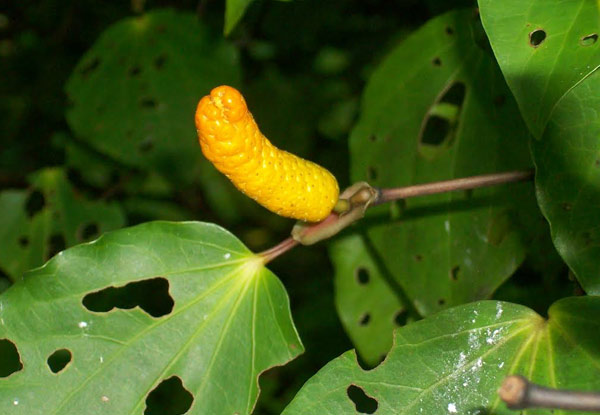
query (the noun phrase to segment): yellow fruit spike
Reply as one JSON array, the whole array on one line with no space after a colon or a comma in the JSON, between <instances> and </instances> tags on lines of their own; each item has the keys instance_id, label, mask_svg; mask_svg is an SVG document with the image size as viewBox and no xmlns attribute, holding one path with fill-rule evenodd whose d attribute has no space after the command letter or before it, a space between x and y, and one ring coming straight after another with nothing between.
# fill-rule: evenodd
<instances>
[{"instance_id":1,"label":"yellow fruit spike","mask_svg":"<svg viewBox=\"0 0 600 415\"><path fill-rule=\"evenodd\" d=\"M240 92L230 86L219 86L211 91L210 95L203 97L198 104L195 116L195 122L202 150L205 156L244 193L268 209L282 216L294 218L310 222L317 222L328 216L338 200L339 189L336 179L330 172L318 165L277 148L261 133Z\"/></svg>"}]
</instances>

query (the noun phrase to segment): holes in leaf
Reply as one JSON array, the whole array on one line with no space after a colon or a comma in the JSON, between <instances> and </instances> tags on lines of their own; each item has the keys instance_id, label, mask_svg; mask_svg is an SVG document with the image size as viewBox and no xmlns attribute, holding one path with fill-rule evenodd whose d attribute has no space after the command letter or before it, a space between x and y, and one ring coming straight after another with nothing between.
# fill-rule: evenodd
<instances>
[{"instance_id":1,"label":"holes in leaf","mask_svg":"<svg viewBox=\"0 0 600 415\"><path fill-rule=\"evenodd\" d=\"M64 236L61 234L56 233L51 235L48 245L48 251L47 258L50 258L54 256L58 253L62 251L66 248L66 242Z\"/></svg>"},{"instance_id":2,"label":"holes in leaf","mask_svg":"<svg viewBox=\"0 0 600 415\"><path fill-rule=\"evenodd\" d=\"M439 306L443 306L446 302L447 301L443 298L439 298L441 299L438 299L438 304Z\"/></svg>"},{"instance_id":3,"label":"holes in leaf","mask_svg":"<svg viewBox=\"0 0 600 415\"><path fill-rule=\"evenodd\" d=\"M96 238L99 234L99 228L97 224L93 222L85 224L81 224L78 228L77 233L79 240L84 241L90 240Z\"/></svg>"},{"instance_id":4,"label":"holes in leaf","mask_svg":"<svg viewBox=\"0 0 600 415\"><path fill-rule=\"evenodd\" d=\"M193 396L184 386L181 380L177 375L162 381L154 390L149 393L146 399L146 408L143 415L177 415L186 413L190 408L193 402Z\"/></svg>"},{"instance_id":5,"label":"holes in leaf","mask_svg":"<svg viewBox=\"0 0 600 415\"><path fill-rule=\"evenodd\" d=\"M72 353L67 349L58 349L49 356L47 360L47 363L50 369L54 373L59 373L71 362L72 358Z\"/></svg>"},{"instance_id":6,"label":"holes in leaf","mask_svg":"<svg viewBox=\"0 0 600 415\"><path fill-rule=\"evenodd\" d=\"M460 113L466 94L466 86L463 82L457 81L450 84L447 88L434 104L424 120L419 140L421 145L420 149L423 155L427 157L431 157L438 153L436 148L441 148L442 143L451 143L455 131L457 127Z\"/></svg>"},{"instance_id":7,"label":"holes in leaf","mask_svg":"<svg viewBox=\"0 0 600 415\"><path fill-rule=\"evenodd\" d=\"M374 414L378 407L378 402L373 398L369 396L365 393L363 389L355 385L350 385L347 389L347 395L354 404L357 412L365 414Z\"/></svg>"},{"instance_id":8,"label":"holes in leaf","mask_svg":"<svg viewBox=\"0 0 600 415\"><path fill-rule=\"evenodd\" d=\"M437 57L433 59L432 62L433 65L438 67L442 65L442 62L440 58L438 57Z\"/></svg>"},{"instance_id":9,"label":"holes in leaf","mask_svg":"<svg viewBox=\"0 0 600 415\"><path fill-rule=\"evenodd\" d=\"M359 324L360 326L364 326L368 325L371 319L370 313L367 312L362 315L359 320Z\"/></svg>"},{"instance_id":10,"label":"holes in leaf","mask_svg":"<svg viewBox=\"0 0 600 415\"><path fill-rule=\"evenodd\" d=\"M156 278L133 282L127 284L121 287L115 287L113 286L85 295L81 303L89 310L95 312L106 312L110 311L114 308L123 309L131 309L137 306L150 315L154 317L160 317L169 314L172 310L175 302L169 293L169 284L167 279L159 277Z\"/></svg>"},{"instance_id":11,"label":"holes in leaf","mask_svg":"<svg viewBox=\"0 0 600 415\"><path fill-rule=\"evenodd\" d=\"M426 124L421 137L421 143L424 144L434 146L438 146L444 142L450 131L450 125L449 121L443 118L436 116L430 116L427 120Z\"/></svg>"},{"instance_id":12,"label":"holes in leaf","mask_svg":"<svg viewBox=\"0 0 600 415\"><path fill-rule=\"evenodd\" d=\"M7 377L16 372L20 371L24 367L20 359L20 356L16 346L13 342L7 339L0 339L0 378Z\"/></svg>"},{"instance_id":13,"label":"holes in leaf","mask_svg":"<svg viewBox=\"0 0 600 415\"><path fill-rule=\"evenodd\" d=\"M367 176L368 180L373 181L377 179L378 175L377 171L373 166L369 166L367 170Z\"/></svg>"},{"instance_id":14,"label":"holes in leaf","mask_svg":"<svg viewBox=\"0 0 600 415\"><path fill-rule=\"evenodd\" d=\"M407 325L408 313L406 310L402 309L397 311L394 315L394 324L400 327Z\"/></svg>"},{"instance_id":15,"label":"holes in leaf","mask_svg":"<svg viewBox=\"0 0 600 415\"><path fill-rule=\"evenodd\" d=\"M26 248L29 244L29 238L26 236L21 236L18 240L19 245L23 248Z\"/></svg>"},{"instance_id":16,"label":"holes in leaf","mask_svg":"<svg viewBox=\"0 0 600 415\"><path fill-rule=\"evenodd\" d=\"M165 63L167 59L166 55L164 53L155 58L154 63L154 65L157 70L161 70L164 66Z\"/></svg>"},{"instance_id":17,"label":"holes in leaf","mask_svg":"<svg viewBox=\"0 0 600 415\"><path fill-rule=\"evenodd\" d=\"M85 78L86 77L88 76L97 69L100 63L100 62L99 58L95 57L83 66L80 71L81 76Z\"/></svg>"},{"instance_id":18,"label":"holes in leaf","mask_svg":"<svg viewBox=\"0 0 600 415\"><path fill-rule=\"evenodd\" d=\"M36 190L29 194L25 204L25 209L27 214L30 218L42 210L45 205L45 198L42 192Z\"/></svg>"},{"instance_id":19,"label":"holes in leaf","mask_svg":"<svg viewBox=\"0 0 600 415\"><path fill-rule=\"evenodd\" d=\"M453 281L457 281L460 269L460 267L459 265L455 265L450 271L450 279Z\"/></svg>"},{"instance_id":20,"label":"holes in leaf","mask_svg":"<svg viewBox=\"0 0 600 415\"><path fill-rule=\"evenodd\" d=\"M137 77L142 71L141 67L139 65L135 65L131 67L128 72L129 76L133 77Z\"/></svg>"},{"instance_id":21,"label":"holes in leaf","mask_svg":"<svg viewBox=\"0 0 600 415\"><path fill-rule=\"evenodd\" d=\"M598 39L598 34L594 33L589 35L588 35L581 38L580 43L583 46L590 46L594 44L595 44Z\"/></svg>"},{"instance_id":22,"label":"holes in leaf","mask_svg":"<svg viewBox=\"0 0 600 415\"><path fill-rule=\"evenodd\" d=\"M446 91L440 99L439 102L443 102L452 104L461 107L464 101L466 93L466 85L462 82L454 82Z\"/></svg>"},{"instance_id":23,"label":"holes in leaf","mask_svg":"<svg viewBox=\"0 0 600 415\"><path fill-rule=\"evenodd\" d=\"M544 41L546 38L546 32L542 29L537 29L529 33L529 42L532 47L536 48L540 46Z\"/></svg>"},{"instance_id":24,"label":"holes in leaf","mask_svg":"<svg viewBox=\"0 0 600 415\"><path fill-rule=\"evenodd\" d=\"M362 285L369 283L370 279L370 275L368 269L367 269L363 267L360 267L356 269L355 274L356 279L359 284Z\"/></svg>"},{"instance_id":25,"label":"holes in leaf","mask_svg":"<svg viewBox=\"0 0 600 415\"><path fill-rule=\"evenodd\" d=\"M156 108L157 104L156 100L152 99L154 98L145 97L140 100L140 106L144 107L142 108L147 108L151 109Z\"/></svg>"}]
</instances>

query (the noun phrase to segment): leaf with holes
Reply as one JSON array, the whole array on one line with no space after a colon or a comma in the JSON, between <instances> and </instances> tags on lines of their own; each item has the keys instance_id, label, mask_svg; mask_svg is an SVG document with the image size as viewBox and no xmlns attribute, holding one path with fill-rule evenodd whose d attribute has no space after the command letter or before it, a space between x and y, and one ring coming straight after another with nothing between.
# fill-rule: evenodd
<instances>
[{"instance_id":1,"label":"leaf with holes","mask_svg":"<svg viewBox=\"0 0 600 415\"><path fill-rule=\"evenodd\" d=\"M497 64L485 48L484 37L476 14L468 10L446 13L430 21L396 48L373 73L364 93L360 118L350 137L352 181L366 180L378 187L393 187L531 167L527 132ZM448 306L489 297L497 287L513 273L525 257L527 245L538 227L548 233L535 202L534 192L529 182L463 192L449 193L413 199L370 209L366 223L369 227L367 234L386 269L423 316ZM532 228L531 234L522 232L520 221Z\"/></svg>"},{"instance_id":2,"label":"leaf with holes","mask_svg":"<svg viewBox=\"0 0 600 415\"><path fill-rule=\"evenodd\" d=\"M75 134L99 151L129 165L157 170L177 180L190 181L199 176L199 163L205 163L201 155L193 125L193 111L199 99L218 84L238 84L240 76L236 49L200 24L194 14L164 10L150 12L142 16L123 20L108 28L80 61L67 83L66 90L73 107L67 113L68 121Z\"/></svg>"},{"instance_id":3,"label":"leaf with holes","mask_svg":"<svg viewBox=\"0 0 600 415\"><path fill-rule=\"evenodd\" d=\"M600 117L597 111L600 105L600 73L596 70L592 75L572 89L557 105L541 140L532 142L532 152L537 169L536 184L539 204L551 225L553 239L557 249L574 272L583 288L590 294L600 294L600 229L598 225L600 194Z\"/></svg>"},{"instance_id":4,"label":"leaf with holes","mask_svg":"<svg viewBox=\"0 0 600 415\"><path fill-rule=\"evenodd\" d=\"M14 281L20 279L25 271L41 265L60 250L97 237L102 233L121 227L124 223L124 216L119 206L113 203L86 200L74 191L63 170L56 168L50 168L34 173L30 178L31 186L29 190L7 190L0 193L0 264L0 268Z\"/></svg>"},{"instance_id":5,"label":"leaf with holes","mask_svg":"<svg viewBox=\"0 0 600 415\"><path fill-rule=\"evenodd\" d=\"M384 362L373 370L365 371L358 365L353 351L348 352L331 362L309 380L286 409L282 415L317 414L346 414L363 413L415 415L420 414L461 414L492 413L496 415L513 414L500 401L496 392L504 376L511 374L523 374L535 382L553 387L594 390L600 387L600 323L596 317L600 311L600 297L565 298L550 307L548 321L529 309L515 304L487 301L456 307L397 330L394 345ZM536 414L551 415L553 410L537 410Z\"/></svg>"},{"instance_id":6,"label":"leaf with holes","mask_svg":"<svg viewBox=\"0 0 600 415\"><path fill-rule=\"evenodd\" d=\"M371 365L380 362L392 345L392 333L396 327L405 325L416 317L404 300L398 296L396 290L389 287L395 283L391 278L383 275L380 268L366 244L363 235L353 234L335 240L330 246L330 256L335 269L334 279L335 285L335 302L341 322L364 361Z\"/></svg>"},{"instance_id":7,"label":"leaf with holes","mask_svg":"<svg viewBox=\"0 0 600 415\"><path fill-rule=\"evenodd\" d=\"M600 43L598 39L600 32L600 16L597 2L589 0L506 0L501 2L492 0L479 0L482 21L503 73L519 105L522 115L534 136L540 138L557 104L568 91L592 73L600 64Z\"/></svg>"},{"instance_id":8,"label":"leaf with holes","mask_svg":"<svg viewBox=\"0 0 600 415\"><path fill-rule=\"evenodd\" d=\"M214 224L153 222L107 234L95 241L66 250L0 295L0 338L11 342L19 353L23 368L0 380L0 413L23 414L137 414L163 413L154 406L160 395L169 397L173 388L178 401L187 402L180 414L250 414L259 393L258 376L268 368L286 363L302 352L303 348L291 319L287 294L278 279L235 237Z\"/></svg>"}]
</instances>

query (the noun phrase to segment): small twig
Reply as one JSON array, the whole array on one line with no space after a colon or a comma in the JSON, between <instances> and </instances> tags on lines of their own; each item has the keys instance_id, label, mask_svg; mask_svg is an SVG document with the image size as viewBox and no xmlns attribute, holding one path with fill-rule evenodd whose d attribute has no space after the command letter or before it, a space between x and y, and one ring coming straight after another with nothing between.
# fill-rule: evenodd
<instances>
[{"instance_id":1,"label":"small twig","mask_svg":"<svg viewBox=\"0 0 600 415\"><path fill-rule=\"evenodd\" d=\"M507 405L508 409L520 409L537 408L556 409L575 410L589 412L600 412L600 392L586 392L548 388L529 382L525 377L517 375L513 375L505 378L501 387L498 391L499 396Z\"/></svg>"},{"instance_id":2,"label":"small twig","mask_svg":"<svg viewBox=\"0 0 600 415\"><path fill-rule=\"evenodd\" d=\"M287 238L275 246L258 254L259 256L263 257L263 263L265 264L269 262L298 245L298 242L291 237Z\"/></svg>"},{"instance_id":3,"label":"small twig","mask_svg":"<svg viewBox=\"0 0 600 415\"><path fill-rule=\"evenodd\" d=\"M478 188L513 182L526 181L531 180L534 175L534 170L527 170L525 171L515 171L500 173L475 176L409 186L403 187L384 189L380 189L380 195L375 204L379 204L395 200L427 195L461 190L465 190Z\"/></svg>"}]
</instances>

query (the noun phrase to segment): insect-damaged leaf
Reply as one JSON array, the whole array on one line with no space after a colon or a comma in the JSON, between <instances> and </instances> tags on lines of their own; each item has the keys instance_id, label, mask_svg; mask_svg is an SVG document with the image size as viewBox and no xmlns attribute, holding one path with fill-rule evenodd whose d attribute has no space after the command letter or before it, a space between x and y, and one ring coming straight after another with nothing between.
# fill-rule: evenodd
<instances>
[{"instance_id":1,"label":"insect-damaged leaf","mask_svg":"<svg viewBox=\"0 0 600 415\"><path fill-rule=\"evenodd\" d=\"M355 352L349 351L331 362L309 380L282 415L336 415L362 413L374 413L381 415L458 414L484 414L507 415L515 413L506 408L497 395L497 389L507 374L523 374L534 382L553 387L594 390L600 388L600 324L597 318L600 308L600 297L581 297L564 299L551 306L548 321L525 307L509 303L486 301L456 307L396 330L395 343L385 361L373 370L365 371L357 364ZM551 415L553 410L536 410L534 414Z\"/></svg>"},{"instance_id":2,"label":"insect-damaged leaf","mask_svg":"<svg viewBox=\"0 0 600 415\"><path fill-rule=\"evenodd\" d=\"M240 76L237 50L198 21L194 14L177 12L170 10L156 10L137 17L123 20L108 28L79 62L66 85L66 92L73 105L67 114L67 119L75 134L97 150L123 163L136 167L156 170L176 180L191 181L199 176L200 164L205 162L198 147L193 124L193 111L199 99L218 84L238 84Z\"/></svg>"},{"instance_id":3,"label":"insect-damaged leaf","mask_svg":"<svg viewBox=\"0 0 600 415\"><path fill-rule=\"evenodd\" d=\"M377 187L395 187L481 174L530 168L532 164L527 144L528 132L487 44L476 14L469 10L449 12L431 20L392 51L373 74L365 90L359 122L353 130L350 141L352 181L366 180ZM463 192L457 192L412 199L371 209L366 218L367 234L383 265L423 316L442 308L490 296L497 287L511 275L523 260L535 228L540 228L540 233L548 232L537 208L532 183L521 183ZM522 232L521 224L526 224L532 231Z\"/></svg>"},{"instance_id":4,"label":"insect-damaged leaf","mask_svg":"<svg viewBox=\"0 0 600 415\"><path fill-rule=\"evenodd\" d=\"M597 2L590 0L507 0L503 1L479 0L482 21L499 64L510 88L516 99L524 119L535 138L540 138L557 104L568 91L592 73L600 64L600 43L598 39L600 32L600 14Z\"/></svg>"},{"instance_id":5,"label":"insect-damaged leaf","mask_svg":"<svg viewBox=\"0 0 600 415\"><path fill-rule=\"evenodd\" d=\"M81 195L75 192L62 169L48 168L34 173L28 178L32 186L27 190L7 190L0 193L0 267L14 280L20 279L25 271L41 265L59 251L67 247L96 238L102 233L123 226L124 216L118 204L87 200Z\"/></svg>"},{"instance_id":6,"label":"insect-damaged leaf","mask_svg":"<svg viewBox=\"0 0 600 415\"><path fill-rule=\"evenodd\" d=\"M145 410L148 396L165 380L181 387L194 397L188 414L249 414L258 398L258 374L272 366L284 364L302 352L303 348L291 320L287 295L279 280L233 236L214 224L154 222L108 234L95 241L66 250L0 296L0 338L8 339L16 346L24 368L5 378L0 378L0 414L142 414ZM139 304L133 304L118 296L120 289L129 290L126 299L131 299L145 284L153 289L141 294ZM59 350L68 351L59 353L58 365L47 360ZM69 361L63 366L69 353Z\"/></svg>"}]
</instances>

